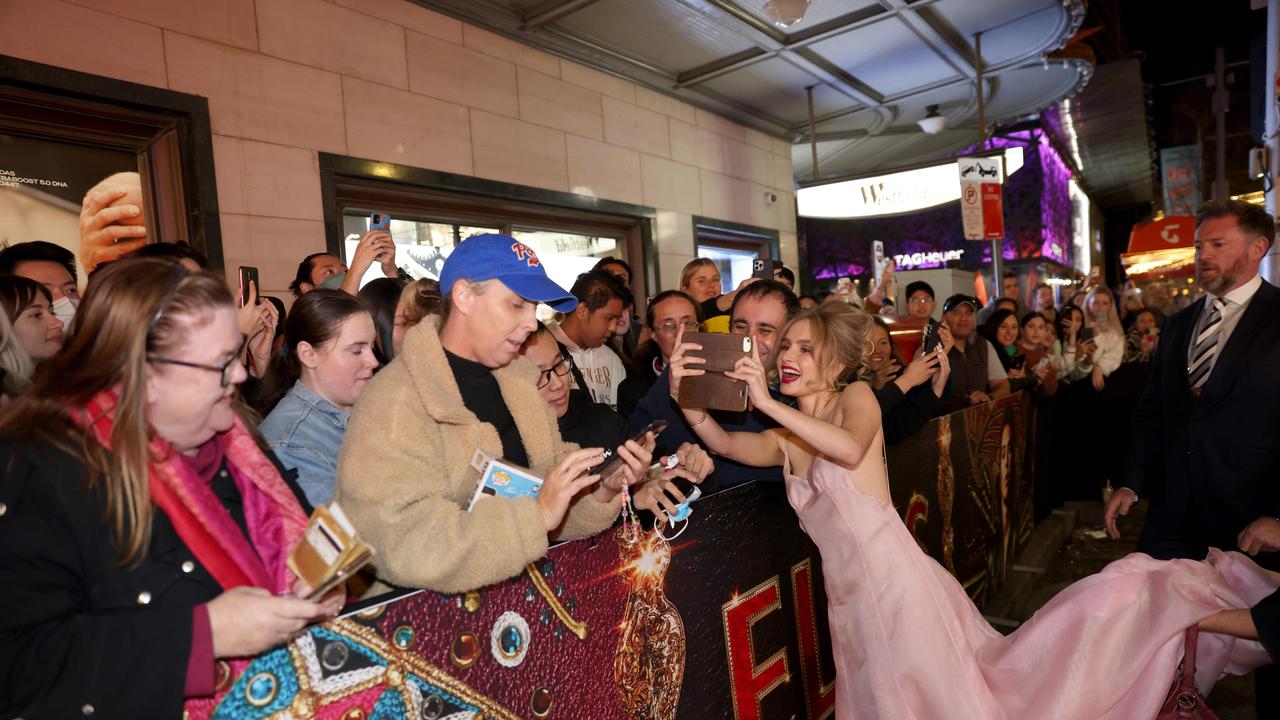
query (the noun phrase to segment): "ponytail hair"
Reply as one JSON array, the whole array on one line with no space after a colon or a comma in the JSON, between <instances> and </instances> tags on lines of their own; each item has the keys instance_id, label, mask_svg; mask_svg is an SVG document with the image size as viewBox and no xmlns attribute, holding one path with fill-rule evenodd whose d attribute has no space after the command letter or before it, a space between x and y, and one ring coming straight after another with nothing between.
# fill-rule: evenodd
<instances>
[{"instance_id":1,"label":"ponytail hair","mask_svg":"<svg viewBox=\"0 0 1280 720\"><path fill-rule=\"evenodd\" d=\"M292 306L285 324L285 342L272 356L266 372L253 393L250 404L265 417L296 382L300 378L302 367L297 355L297 348L303 341L316 348L336 337L343 322L355 314L369 312L368 307L359 299L343 291L321 288L302 295Z\"/></svg>"}]
</instances>

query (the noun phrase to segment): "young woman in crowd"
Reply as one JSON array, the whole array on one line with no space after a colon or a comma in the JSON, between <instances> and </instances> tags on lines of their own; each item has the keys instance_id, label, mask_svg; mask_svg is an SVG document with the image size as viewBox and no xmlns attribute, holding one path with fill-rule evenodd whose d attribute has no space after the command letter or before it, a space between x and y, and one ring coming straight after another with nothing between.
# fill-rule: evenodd
<instances>
[{"instance_id":1,"label":"young woman in crowd","mask_svg":"<svg viewBox=\"0 0 1280 720\"><path fill-rule=\"evenodd\" d=\"M299 599L309 591L287 569L286 559L303 534L308 519L295 492L232 409L232 393L246 373L238 359L243 342L232 297L222 279L160 260L127 260L97 272L76 315L77 330L31 389L0 414L0 500L6 509L0 528L0 706L0 715L35 717L181 717L184 700L214 695L216 658L228 660L232 684L250 657L284 643L311 622L331 617L340 609L344 591L337 590L320 603Z\"/></svg>"},{"instance_id":2,"label":"young woman in crowd","mask_svg":"<svg viewBox=\"0 0 1280 720\"><path fill-rule=\"evenodd\" d=\"M1125 337L1125 351L1122 363L1145 363L1151 360L1158 346L1159 336L1159 323L1155 312L1150 309L1143 307L1132 312L1128 330Z\"/></svg>"},{"instance_id":3,"label":"young woman in crowd","mask_svg":"<svg viewBox=\"0 0 1280 720\"><path fill-rule=\"evenodd\" d=\"M1055 342L1051 351L1053 361L1058 370L1059 380L1064 383L1073 383L1090 376L1093 368L1093 355L1097 348L1097 344L1092 338L1082 339L1082 331L1085 326L1084 312L1078 305L1068 304L1060 310L1058 325L1058 338Z\"/></svg>"},{"instance_id":4,"label":"young woman in crowd","mask_svg":"<svg viewBox=\"0 0 1280 720\"><path fill-rule=\"evenodd\" d=\"M52 311L53 300L51 294L43 284L27 278L14 275L0 275L0 305L9 321L19 345L29 358L31 366L38 366L53 357L64 344L64 325ZM26 379L31 379L29 368Z\"/></svg>"},{"instance_id":5,"label":"young woman in crowd","mask_svg":"<svg viewBox=\"0 0 1280 720\"><path fill-rule=\"evenodd\" d=\"M385 277L372 280L359 290L358 297L366 306L371 314L376 332L374 351L380 369L395 357L394 338L396 316L405 283L398 278Z\"/></svg>"},{"instance_id":6,"label":"young woman in crowd","mask_svg":"<svg viewBox=\"0 0 1280 720\"><path fill-rule=\"evenodd\" d=\"M1047 398L1056 394L1058 386L1058 372L1050 352L1046 347L1046 338L1050 337L1050 322L1041 312L1031 312L1021 319L1021 336L1017 344L1017 355L1024 357L1023 366L1024 372L1035 377L1041 394Z\"/></svg>"},{"instance_id":7,"label":"young woman in crowd","mask_svg":"<svg viewBox=\"0 0 1280 720\"><path fill-rule=\"evenodd\" d=\"M721 295L722 283L720 273L714 262L706 258L698 258L686 264L682 271L679 290L692 297L697 304L708 332L728 332L729 314L738 290L754 281L752 277L740 283L737 289Z\"/></svg>"},{"instance_id":8,"label":"young woman in crowd","mask_svg":"<svg viewBox=\"0 0 1280 720\"><path fill-rule=\"evenodd\" d=\"M270 369L261 384L258 407L272 408L260 427L264 439L286 468L296 470L298 483L314 506L331 501L336 480L337 462L350 411L379 364L374 352L376 333L370 310L357 298L342 291L321 288L310 292L297 299L286 322L284 347L273 357Z\"/></svg>"},{"instance_id":9,"label":"young woman in crowd","mask_svg":"<svg viewBox=\"0 0 1280 720\"><path fill-rule=\"evenodd\" d=\"M1124 334L1116 310L1113 297L1109 289L1099 284L1088 292L1085 299L1085 326L1092 329L1097 349L1093 355L1093 368L1091 372L1091 381L1095 390L1101 391L1105 385L1105 378L1118 368L1124 356Z\"/></svg>"},{"instance_id":10,"label":"young woman in crowd","mask_svg":"<svg viewBox=\"0 0 1280 720\"><path fill-rule=\"evenodd\" d=\"M30 356L21 345L9 321L6 313L0 312L0 409L29 387L33 366Z\"/></svg>"},{"instance_id":11,"label":"young woman in crowd","mask_svg":"<svg viewBox=\"0 0 1280 720\"><path fill-rule=\"evenodd\" d=\"M798 313L783 330L778 359L784 394L795 400L795 407L772 398L760 359L744 357L730 376L747 384L752 402L781 426L761 433L728 433L701 408L682 408L684 416L711 452L749 465L783 465L789 500L822 556L836 671L835 717L976 718L980 717L1055 718L1066 720L1154 717L1175 675L1185 629L1228 608L1241 608L1275 588L1277 581L1241 554L1214 555L1207 561L1158 561L1137 553L1066 589L1008 637L988 625L957 580L918 546L892 502L884 457L883 435L872 389L861 379L868 378L872 320L858 309L834 303ZM1236 673L1271 661L1260 643L1217 637L1200 645L1202 668L1223 667L1229 655ZM673 384L702 372L686 355L691 346L679 345L671 358ZM949 681L903 683L903 678L943 678Z\"/></svg>"},{"instance_id":12,"label":"young woman in crowd","mask_svg":"<svg viewBox=\"0 0 1280 720\"><path fill-rule=\"evenodd\" d=\"M1028 344L1022 333L1022 324L1013 310L1003 308L993 312L984 327L983 334L996 350L996 354L1009 377L1012 390L1043 387L1048 377L1053 376L1053 387L1056 392L1057 372L1051 361L1041 362L1046 356L1041 346L1039 352L1028 354L1023 347ZM1044 317L1038 313L1030 313L1028 317L1035 316L1043 329ZM1037 333L1035 345L1040 346L1044 338Z\"/></svg>"},{"instance_id":13,"label":"young woman in crowd","mask_svg":"<svg viewBox=\"0 0 1280 720\"><path fill-rule=\"evenodd\" d=\"M900 442L919 430L937 413L950 371L948 356L949 346L940 353L921 354L910 363L905 363L897 346L892 340L888 324L879 316L871 316L873 323L871 353L867 363L870 376L868 380L874 391L881 412L886 441L890 445Z\"/></svg>"},{"instance_id":14,"label":"young woman in crowd","mask_svg":"<svg viewBox=\"0 0 1280 720\"><path fill-rule=\"evenodd\" d=\"M438 281L424 278L408 284L403 289L396 308L392 336L393 352L398 355L403 349L405 333L412 327L418 324L429 315L436 315L440 314L441 300Z\"/></svg>"},{"instance_id":15,"label":"young woman in crowd","mask_svg":"<svg viewBox=\"0 0 1280 720\"><path fill-rule=\"evenodd\" d=\"M676 290L668 290L658 294L649 300L646 310L646 326L649 331L649 339L638 348L626 377L618 387L617 412L624 418L628 418L665 367L675 344L676 335L682 327L687 332L695 332L699 326L699 309L693 298L684 292Z\"/></svg>"},{"instance_id":16,"label":"young woman in crowd","mask_svg":"<svg viewBox=\"0 0 1280 720\"><path fill-rule=\"evenodd\" d=\"M539 368L537 387L542 397L555 413L562 439L582 447L616 448L628 440L631 434L626 419L606 405L592 402L588 394L582 390L571 391L569 378L572 360L561 352L558 344L546 326L540 323L521 348L521 354ZM696 484L701 483L714 469L714 462L700 446L694 443L682 443L675 452L680 461L677 466L632 491L635 507L650 511L660 518L663 511L674 513L674 505L685 499L672 482L677 477L683 477Z\"/></svg>"}]
</instances>

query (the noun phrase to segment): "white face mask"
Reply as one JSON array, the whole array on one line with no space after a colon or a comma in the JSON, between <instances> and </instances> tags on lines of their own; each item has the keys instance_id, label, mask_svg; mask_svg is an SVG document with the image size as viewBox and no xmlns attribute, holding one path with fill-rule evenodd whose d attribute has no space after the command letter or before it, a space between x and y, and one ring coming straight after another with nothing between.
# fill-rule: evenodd
<instances>
[{"instance_id":1,"label":"white face mask","mask_svg":"<svg viewBox=\"0 0 1280 720\"><path fill-rule=\"evenodd\" d=\"M64 296L53 302L51 309L52 313L64 324L64 333L70 332L75 314L78 306L78 302L66 296Z\"/></svg>"}]
</instances>

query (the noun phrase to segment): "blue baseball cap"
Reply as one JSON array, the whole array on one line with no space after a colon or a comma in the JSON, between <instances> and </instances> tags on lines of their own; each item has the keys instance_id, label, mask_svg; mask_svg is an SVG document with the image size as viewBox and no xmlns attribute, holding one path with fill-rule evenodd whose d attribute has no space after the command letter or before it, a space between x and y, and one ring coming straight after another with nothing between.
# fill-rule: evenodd
<instances>
[{"instance_id":1,"label":"blue baseball cap","mask_svg":"<svg viewBox=\"0 0 1280 720\"><path fill-rule=\"evenodd\" d=\"M440 294L446 297L458 279L477 282L493 279L499 280L513 292L526 300L546 304L558 312L571 312L578 303L577 298L548 278L535 252L529 247L510 236L501 234L482 234L469 237L456 246L443 265L439 278Z\"/></svg>"}]
</instances>

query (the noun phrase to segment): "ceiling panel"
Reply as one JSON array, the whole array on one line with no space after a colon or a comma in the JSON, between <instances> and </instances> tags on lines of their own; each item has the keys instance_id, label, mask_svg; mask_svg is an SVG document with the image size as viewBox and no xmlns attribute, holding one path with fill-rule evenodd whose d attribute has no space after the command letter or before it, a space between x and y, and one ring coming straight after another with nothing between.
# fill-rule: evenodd
<instances>
[{"instance_id":1,"label":"ceiling panel","mask_svg":"<svg viewBox=\"0 0 1280 720\"><path fill-rule=\"evenodd\" d=\"M817 78L783 59L776 57L741 68L698 85L741 104L760 109L790 124L808 123L808 108L805 87L816 84L814 93L815 114L820 116L841 110L859 107L858 103L827 85L819 85Z\"/></svg>"},{"instance_id":2,"label":"ceiling panel","mask_svg":"<svg viewBox=\"0 0 1280 720\"><path fill-rule=\"evenodd\" d=\"M1080 82L1081 70L1075 65L1065 66L1060 62L1050 64L1050 69L1046 70L1039 64L1005 72L995 79L986 110L993 117L1016 116L1036 111L1069 94Z\"/></svg>"},{"instance_id":3,"label":"ceiling panel","mask_svg":"<svg viewBox=\"0 0 1280 720\"><path fill-rule=\"evenodd\" d=\"M757 47L743 35L722 26L701 13L671 0L600 0L559 20L556 25L589 37L609 47L616 48L667 70L673 75Z\"/></svg>"},{"instance_id":4,"label":"ceiling panel","mask_svg":"<svg viewBox=\"0 0 1280 720\"><path fill-rule=\"evenodd\" d=\"M927 45L909 28L894 16L809 46L810 48L886 97L896 95L911 89L932 84L949 79L959 79L959 73Z\"/></svg>"},{"instance_id":5,"label":"ceiling panel","mask_svg":"<svg viewBox=\"0 0 1280 720\"><path fill-rule=\"evenodd\" d=\"M838 116L817 124L819 134L845 133L852 137L823 142L819 152L823 176L874 172L908 163L929 161L971 143L977 127L971 65L973 33L981 32L990 81L986 120L992 125L1015 121L1077 92L1088 82L1092 66L1083 62L1065 68L1059 60L1044 71L1039 61L1074 33L1084 13L1084 0L814 0L803 21L780 34L762 33L747 15L762 19L764 0L598 0L582 3L566 0L565 13L534 33L522 28L522 16L545 5L543 0L409 0L571 59L623 77L770 134L794 138L808 134L808 107L805 88L813 85L817 116ZM936 103L952 128L932 137L918 130L915 123ZM809 147L794 148L796 177L809 178ZM830 26L853 20L860 26L819 40L816 31L836 33Z\"/></svg>"},{"instance_id":6,"label":"ceiling panel","mask_svg":"<svg viewBox=\"0 0 1280 720\"><path fill-rule=\"evenodd\" d=\"M940 0L932 5L919 11L920 16L931 22L934 26L964 43L968 53L972 53L974 33L982 32L983 58L988 66L997 66L1030 56L1037 56L1058 46L1071 19L1060 1L1045 0Z\"/></svg>"},{"instance_id":7,"label":"ceiling panel","mask_svg":"<svg viewBox=\"0 0 1280 720\"><path fill-rule=\"evenodd\" d=\"M878 0L812 0L802 22L788 29L783 32L798 32L822 23L873 7L882 7ZM766 0L737 0L735 4L765 22L771 22L763 9Z\"/></svg>"}]
</instances>

